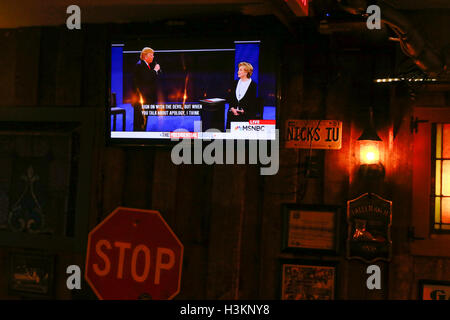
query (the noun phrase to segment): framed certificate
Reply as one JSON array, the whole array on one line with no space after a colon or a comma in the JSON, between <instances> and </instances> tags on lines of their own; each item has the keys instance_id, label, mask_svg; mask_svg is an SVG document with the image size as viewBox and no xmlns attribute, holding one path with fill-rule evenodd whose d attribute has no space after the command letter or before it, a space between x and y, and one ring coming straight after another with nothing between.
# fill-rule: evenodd
<instances>
[{"instance_id":1,"label":"framed certificate","mask_svg":"<svg viewBox=\"0 0 450 320\"><path fill-rule=\"evenodd\" d=\"M287 204L283 206L283 240L282 247L283 251L307 250L308 251L323 251L327 253L337 254L339 249L338 242L338 235L340 215L341 210L339 206L319 205L305 205Z\"/></svg>"},{"instance_id":2,"label":"framed certificate","mask_svg":"<svg viewBox=\"0 0 450 320\"><path fill-rule=\"evenodd\" d=\"M332 300L336 299L336 290L337 264L333 262L317 262L297 260L286 260L281 262L281 300Z\"/></svg>"}]
</instances>

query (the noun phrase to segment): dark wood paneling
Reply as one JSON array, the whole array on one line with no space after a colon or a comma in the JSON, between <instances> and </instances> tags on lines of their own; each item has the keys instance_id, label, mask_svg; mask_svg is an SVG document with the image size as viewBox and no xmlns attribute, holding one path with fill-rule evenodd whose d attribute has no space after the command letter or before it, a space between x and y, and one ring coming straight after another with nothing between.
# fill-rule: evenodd
<instances>
[{"instance_id":1,"label":"dark wood paneling","mask_svg":"<svg viewBox=\"0 0 450 320\"><path fill-rule=\"evenodd\" d=\"M152 194L152 209L160 211L162 215L168 224L173 227L175 222L176 214L175 210L177 197L176 190L176 185L178 170L178 166L172 164L170 158L170 151L163 149L157 149L155 152Z\"/></svg>"},{"instance_id":2,"label":"dark wood paneling","mask_svg":"<svg viewBox=\"0 0 450 320\"><path fill-rule=\"evenodd\" d=\"M60 34L59 29L54 27L41 28L40 58L39 71L38 97L39 105L44 106L53 106L56 102L56 83L58 68L57 62L59 53L58 48L59 48Z\"/></svg>"},{"instance_id":3,"label":"dark wood paneling","mask_svg":"<svg viewBox=\"0 0 450 320\"><path fill-rule=\"evenodd\" d=\"M103 161L103 175L102 179L103 193L102 191L103 206L102 215L96 218L98 223L116 208L123 205L123 193L124 193L126 177L125 176L126 156L124 150L120 148L107 148L105 151L105 155Z\"/></svg>"},{"instance_id":4,"label":"dark wood paneling","mask_svg":"<svg viewBox=\"0 0 450 320\"><path fill-rule=\"evenodd\" d=\"M205 299L206 297L207 277L206 276L208 264L208 254L210 218L212 208L210 204L213 167L204 165L180 165L178 168L178 174L177 179L174 185L176 189L170 192L176 193L175 207L175 220L172 226L174 230L184 245L184 258L182 284L183 284L183 295L178 298ZM165 165L174 166L170 161Z\"/></svg>"},{"instance_id":5,"label":"dark wood paneling","mask_svg":"<svg viewBox=\"0 0 450 320\"><path fill-rule=\"evenodd\" d=\"M134 149L126 150L125 158L125 173L123 191L123 205L126 207L131 207L143 209L151 209L152 189L153 169L154 155L154 151L150 149Z\"/></svg>"},{"instance_id":6,"label":"dark wood paneling","mask_svg":"<svg viewBox=\"0 0 450 320\"><path fill-rule=\"evenodd\" d=\"M393 119L400 118L398 128L395 137L393 137L393 143L392 150L389 150L389 155L386 167L388 173L387 180L389 192L392 194L393 204L392 231L392 237L394 254L404 254L409 251L408 234L408 227L410 226L412 205L412 177L413 157L403 155L413 155L413 136L410 130L410 118L412 115L411 101L408 99L397 97L396 91L392 91L391 104L396 107L392 108Z\"/></svg>"},{"instance_id":7,"label":"dark wood paneling","mask_svg":"<svg viewBox=\"0 0 450 320\"><path fill-rule=\"evenodd\" d=\"M262 200L264 189L264 180L260 173L260 169L256 166L248 167L246 180L247 184L245 195L245 208L242 227L241 238L240 274L239 277L239 291L237 299L254 299L259 296L260 289L259 286L259 281L262 263L260 250L261 226L263 211L263 205Z\"/></svg>"},{"instance_id":8,"label":"dark wood paneling","mask_svg":"<svg viewBox=\"0 0 450 320\"><path fill-rule=\"evenodd\" d=\"M17 61L15 71L15 79L14 83L15 91L15 105L20 106L33 106L37 105L38 101L37 97L39 74L40 48L40 40L41 30L38 28L26 28L22 29L18 29L16 35L17 42L16 53L16 57Z\"/></svg>"},{"instance_id":9,"label":"dark wood paneling","mask_svg":"<svg viewBox=\"0 0 450 320\"><path fill-rule=\"evenodd\" d=\"M8 295L8 282L10 271L9 273L10 265L10 261L8 251L4 248L3 247L1 251L0 249L0 271L2 275L0 278L0 297L7 297Z\"/></svg>"},{"instance_id":10,"label":"dark wood paneling","mask_svg":"<svg viewBox=\"0 0 450 320\"><path fill-rule=\"evenodd\" d=\"M15 77L16 55L16 36L17 30L0 30L0 42L2 45L0 52L0 106L9 106L13 105L15 98L14 91Z\"/></svg>"},{"instance_id":11,"label":"dark wood paneling","mask_svg":"<svg viewBox=\"0 0 450 320\"><path fill-rule=\"evenodd\" d=\"M415 285L413 269L414 269L413 262L413 257L406 255L394 255L390 268L389 285L389 299L399 300L416 299L416 297L412 295L413 287Z\"/></svg>"},{"instance_id":12,"label":"dark wood paneling","mask_svg":"<svg viewBox=\"0 0 450 320\"><path fill-rule=\"evenodd\" d=\"M297 192L297 183L290 184L286 183L286 176L295 176L295 168L289 168L289 162L281 160L280 163L281 166L280 171L276 176L265 177L263 205L260 246L261 261L260 288L260 293L259 298L264 299L279 299L280 277L279 270L282 230L281 203L295 203ZM287 159L282 157L290 151L281 150L280 155L280 159Z\"/></svg>"},{"instance_id":13,"label":"dark wood paneling","mask_svg":"<svg viewBox=\"0 0 450 320\"><path fill-rule=\"evenodd\" d=\"M107 102L107 82L110 65L108 49L109 51L110 49L107 42L107 26L103 25L84 25L82 29L84 36L84 48L83 71L81 101L83 106L98 107L102 108L106 106Z\"/></svg>"},{"instance_id":14,"label":"dark wood paneling","mask_svg":"<svg viewBox=\"0 0 450 320\"><path fill-rule=\"evenodd\" d=\"M206 299L206 289L207 281L206 272L208 265L207 252L207 248L202 244L189 243L182 241L184 245L184 251L183 266L181 280L181 287L179 295L174 299L181 300L190 300L188 299L199 300ZM182 238L182 235L178 236Z\"/></svg>"},{"instance_id":15,"label":"dark wood paneling","mask_svg":"<svg viewBox=\"0 0 450 320\"><path fill-rule=\"evenodd\" d=\"M246 183L242 180L246 173L243 165L233 165L223 166L221 165L214 168L211 202L211 211L208 256L207 287L206 299L233 299L237 298L238 291L241 244L240 240L243 220Z\"/></svg>"},{"instance_id":16,"label":"dark wood paneling","mask_svg":"<svg viewBox=\"0 0 450 320\"><path fill-rule=\"evenodd\" d=\"M84 35L82 31L78 30L69 30L65 27L61 27L59 30L58 55L56 77L56 89L55 104L59 106L79 106L81 102L81 85L83 74L83 61L86 57L84 55Z\"/></svg>"}]
</instances>

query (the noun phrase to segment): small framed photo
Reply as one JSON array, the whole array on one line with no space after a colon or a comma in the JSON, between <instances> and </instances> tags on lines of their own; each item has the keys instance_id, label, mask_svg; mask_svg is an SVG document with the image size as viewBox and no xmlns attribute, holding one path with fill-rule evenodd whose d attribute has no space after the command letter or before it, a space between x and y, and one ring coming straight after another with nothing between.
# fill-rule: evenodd
<instances>
[{"instance_id":1,"label":"small framed photo","mask_svg":"<svg viewBox=\"0 0 450 320\"><path fill-rule=\"evenodd\" d=\"M281 264L281 300L334 300L336 297L336 289L337 263L331 262L320 262L294 261L285 260Z\"/></svg>"},{"instance_id":2,"label":"small framed photo","mask_svg":"<svg viewBox=\"0 0 450 320\"><path fill-rule=\"evenodd\" d=\"M282 206L283 224L283 240L282 247L283 251L319 251L330 254L337 254L339 250L339 225L342 208L338 206L324 205L308 205L286 204Z\"/></svg>"},{"instance_id":3,"label":"small framed photo","mask_svg":"<svg viewBox=\"0 0 450 320\"><path fill-rule=\"evenodd\" d=\"M34 298L51 298L53 295L53 287L55 255L40 254L35 252L29 252L23 251L17 252L15 251L10 253L10 267L9 290L12 295L16 295Z\"/></svg>"},{"instance_id":4,"label":"small framed photo","mask_svg":"<svg viewBox=\"0 0 450 320\"><path fill-rule=\"evenodd\" d=\"M419 295L418 300L450 300L450 281L423 280L419 280Z\"/></svg>"}]
</instances>

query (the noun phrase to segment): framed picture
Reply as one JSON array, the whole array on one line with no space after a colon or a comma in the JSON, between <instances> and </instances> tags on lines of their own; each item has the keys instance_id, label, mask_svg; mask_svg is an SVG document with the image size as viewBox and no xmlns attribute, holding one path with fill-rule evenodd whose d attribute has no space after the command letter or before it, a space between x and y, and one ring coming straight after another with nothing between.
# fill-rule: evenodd
<instances>
[{"instance_id":1,"label":"framed picture","mask_svg":"<svg viewBox=\"0 0 450 320\"><path fill-rule=\"evenodd\" d=\"M423 280L419 280L419 295L418 300L450 300L450 281Z\"/></svg>"},{"instance_id":2,"label":"framed picture","mask_svg":"<svg viewBox=\"0 0 450 320\"><path fill-rule=\"evenodd\" d=\"M337 254L339 250L339 223L342 209L338 206L322 205L308 205L286 204L282 206L283 228L282 247L283 251L319 251L330 254Z\"/></svg>"},{"instance_id":3,"label":"framed picture","mask_svg":"<svg viewBox=\"0 0 450 320\"><path fill-rule=\"evenodd\" d=\"M54 272L55 256L33 252L19 252L15 251L10 254L10 266L9 289L11 295L18 295L26 297L39 298L51 298L53 295L53 290Z\"/></svg>"},{"instance_id":4,"label":"framed picture","mask_svg":"<svg viewBox=\"0 0 450 320\"><path fill-rule=\"evenodd\" d=\"M336 282L337 270L336 263L299 261L286 260L281 263L281 300L334 300L336 296Z\"/></svg>"},{"instance_id":5,"label":"framed picture","mask_svg":"<svg viewBox=\"0 0 450 320\"><path fill-rule=\"evenodd\" d=\"M0 245L6 246L39 249L56 252L62 250L76 252L81 252L85 249L88 227L88 214L90 207L91 170L93 162L93 142L95 138L95 111L88 108L49 108L5 107L0 110L0 188Z\"/></svg>"}]
</instances>

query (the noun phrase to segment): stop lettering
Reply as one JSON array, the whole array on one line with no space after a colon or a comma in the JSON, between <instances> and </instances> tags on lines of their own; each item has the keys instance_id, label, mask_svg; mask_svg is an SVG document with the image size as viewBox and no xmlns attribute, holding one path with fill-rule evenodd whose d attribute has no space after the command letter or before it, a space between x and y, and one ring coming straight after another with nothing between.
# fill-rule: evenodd
<instances>
[{"instance_id":1,"label":"stop lettering","mask_svg":"<svg viewBox=\"0 0 450 320\"><path fill-rule=\"evenodd\" d=\"M137 282L142 282L146 281L150 273L151 261L151 253L149 248L144 244L139 244L133 248L131 243L115 241L113 246L118 249L116 253L112 252L113 248L110 241L102 239L97 242L95 246L96 254L105 262L103 267L96 263L93 266L93 270L99 277L107 276L111 271L111 260L108 254L118 254L118 258L112 258L113 261L118 261L117 270L115 274L117 279L123 279L124 271L124 262L128 251L132 250L131 257L130 273L132 278ZM175 261L175 254L172 249L159 247L156 250L156 262L155 269L154 284L160 284L160 280L161 270L169 270L173 268ZM139 255L144 262L144 267L139 275L137 268ZM167 256L166 262L163 262L163 256Z\"/></svg>"}]
</instances>

